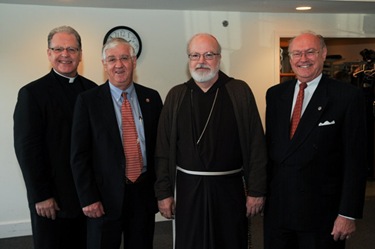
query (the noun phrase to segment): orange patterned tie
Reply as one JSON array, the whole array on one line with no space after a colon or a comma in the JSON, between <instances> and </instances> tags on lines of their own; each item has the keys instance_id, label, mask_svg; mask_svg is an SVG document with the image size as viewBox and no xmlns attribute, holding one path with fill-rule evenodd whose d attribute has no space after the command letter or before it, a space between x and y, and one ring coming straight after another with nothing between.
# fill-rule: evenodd
<instances>
[{"instance_id":1,"label":"orange patterned tie","mask_svg":"<svg viewBox=\"0 0 375 249\"><path fill-rule=\"evenodd\" d=\"M123 92L123 102L121 107L122 125L122 129L123 143L126 162L126 176L131 182L135 182L140 175L142 170L143 165L140 144L138 140L138 136L131 107L129 102L127 98L127 93Z\"/></svg>"},{"instance_id":2,"label":"orange patterned tie","mask_svg":"<svg viewBox=\"0 0 375 249\"><path fill-rule=\"evenodd\" d=\"M290 138L291 140L296 130L300 120L301 116L303 100L304 100L304 91L307 86L308 85L304 82L301 82L299 86L299 90L296 102L294 108L291 121L290 136Z\"/></svg>"}]
</instances>

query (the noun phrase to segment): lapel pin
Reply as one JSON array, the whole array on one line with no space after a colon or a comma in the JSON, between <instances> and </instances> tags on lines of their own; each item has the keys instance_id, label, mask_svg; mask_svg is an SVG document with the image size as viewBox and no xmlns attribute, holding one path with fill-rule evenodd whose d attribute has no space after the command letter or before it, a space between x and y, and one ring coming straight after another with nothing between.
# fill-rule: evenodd
<instances>
[{"instance_id":1,"label":"lapel pin","mask_svg":"<svg viewBox=\"0 0 375 249\"><path fill-rule=\"evenodd\" d=\"M322 107L320 105L318 108L318 111L321 111L322 109Z\"/></svg>"},{"instance_id":2,"label":"lapel pin","mask_svg":"<svg viewBox=\"0 0 375 249\"><path fill-rule=\"evenodd\" d=\"M146 98L146 102L149 103L150 101L150 99L148 98Z\"/></svg>"}]
</instances>

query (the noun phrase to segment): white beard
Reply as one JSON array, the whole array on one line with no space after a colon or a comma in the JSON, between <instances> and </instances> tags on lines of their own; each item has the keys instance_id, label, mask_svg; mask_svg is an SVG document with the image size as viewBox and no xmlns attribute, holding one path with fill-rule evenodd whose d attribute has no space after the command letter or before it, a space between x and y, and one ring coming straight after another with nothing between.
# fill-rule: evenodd
<instances>
[{"instance_id":1,"label":"white beard","mask_svg":"<svg viewBox=\"0 0 375 249\"><path fill-rule=\"evenodd\" d=\"M196 82L201 83L207 82L213 79L217 74L219 70L219 63L218 66L215 68L210 70L208 73L204 72L200 73L200 72L195 71L195 69L200 67L206 68L210 68L203 64L198 64L194 69L190 69L190 72L191 76Z\"/></svg>"}]
</instances>

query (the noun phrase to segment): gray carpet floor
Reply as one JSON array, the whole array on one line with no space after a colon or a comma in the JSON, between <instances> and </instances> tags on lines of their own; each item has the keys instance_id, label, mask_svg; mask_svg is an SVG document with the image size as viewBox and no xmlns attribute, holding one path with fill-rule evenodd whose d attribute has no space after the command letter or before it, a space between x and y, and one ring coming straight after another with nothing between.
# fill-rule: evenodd
<instances>
[{"instance_id":1,"label":"gray carpet floor","mask_svg":"<svg viewBox=\"0 0 375 249\"><path fill-rule=\"evenodd\" d=\"M348 239L346 249L371 249L375 248L375 196L370 196L366 198L364 213L364 218L357 221L357 231L349 241ZM170 221L156 222L154 245L154 249L172 249L172 226ZM0 249L33 249L31 236L0 239ZM251 220L252 242L251 249L263 249L263 235L262 231L263 227L263 221L262 216L256 216Z\"/></svg>"}]
</instances>

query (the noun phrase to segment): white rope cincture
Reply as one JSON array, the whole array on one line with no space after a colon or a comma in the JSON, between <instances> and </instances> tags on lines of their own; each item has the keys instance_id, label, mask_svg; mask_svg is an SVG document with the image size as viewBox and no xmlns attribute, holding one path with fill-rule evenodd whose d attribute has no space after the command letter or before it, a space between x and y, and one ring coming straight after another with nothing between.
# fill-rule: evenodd
<instances>
[{"instance_id":1,"label":"white rope cincture","mask_svg":"<svg viewBox=\"0 0 375 249\"><path fill-rule=\"evenodd\" d=\"M182 168L178 166L177 165L177 170L178 170L184 173L192 175L209 176L216 176L229 175L241 172L242 170L242 168L236 169L235 170L223 171L212 172L204 171L197 171L187 170Z\"/></svg>"}]
</instances>

